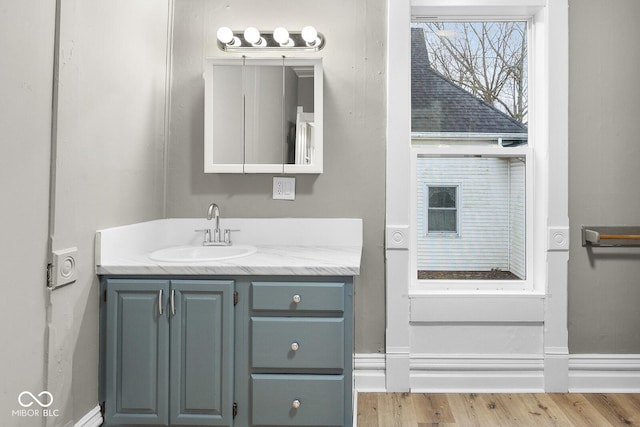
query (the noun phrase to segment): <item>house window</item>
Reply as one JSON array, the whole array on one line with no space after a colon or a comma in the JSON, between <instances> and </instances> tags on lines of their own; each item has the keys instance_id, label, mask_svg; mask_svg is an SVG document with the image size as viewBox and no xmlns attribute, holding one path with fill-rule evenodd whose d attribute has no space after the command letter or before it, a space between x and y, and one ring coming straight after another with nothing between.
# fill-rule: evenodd
<instances>
[{"instance_id":1,"label":"house window","mask_svg":"<svg viewBox=\"0 0 640 427\"><path fill-rule=\"evenodd\" d=\"M527 252L530 233L527 227L528 214L532 204L528 202L532 188L528 126L528 21L467 22L424 21L411 23L411 64L413 213L415 226L413 260L418 285L433 286L443 283L446 288L473 281L475 289L501 280L500 287L511 286L515 288L527 279Z\"/></svg>"},{"instance_id":2,"label":"house window","mask_svg":"<svg viewBox=\"0 0 640 427\"><path fill-rule=\"evenodd\" d=\"M458 232L457 186L426 186L427 213L427 234L434 233L445 233L449 234Z\"/></svg>"}]
</instances>

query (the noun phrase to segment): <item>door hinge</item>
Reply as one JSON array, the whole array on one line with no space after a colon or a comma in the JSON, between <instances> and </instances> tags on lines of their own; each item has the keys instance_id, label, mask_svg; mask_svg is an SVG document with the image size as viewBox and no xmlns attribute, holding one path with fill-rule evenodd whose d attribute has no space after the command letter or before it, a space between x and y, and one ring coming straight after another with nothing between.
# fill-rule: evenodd
<instances>
[{"instance_id":1,"label":"door hinge","mask_svg":"<svg viewBox=\"0 0 640 427\"><path fill-rule=\"evenodd\" d=\"M46 285L49 289L50 288L53 286L53 265L52 263L48 263L46 269Z\"/></svg>"},{"instance_id":2,"label":"door hinge","mask_svg":"<svg viewBox=\"0 0 640 427\"><path fill-rule=\"evenodd\" d=\"M107 302L107 290L104 290L103 293L103 301L106 302Z\"/></svg>"},{"instance_id":3,"label":"door hinge","mask_svg":"<svg viewBox=\"0 0 640 427\"><path fill-rule=\"evenodd\" d=\"M235 290L233 296L234 306L238 304L239 296L238 292L236 291Z\"/></svg>"},{"instance_id":4,"label":"door hinge","mask_svg":"<svg viewBox=\"0 0 640 427\"><path fill-rule=\"evenodd\" d=\"M238 406L237 402L235 402L233 403L233 407L232 414L234 419L235 419L238 413Z\"/></svg>"}]
</instances>

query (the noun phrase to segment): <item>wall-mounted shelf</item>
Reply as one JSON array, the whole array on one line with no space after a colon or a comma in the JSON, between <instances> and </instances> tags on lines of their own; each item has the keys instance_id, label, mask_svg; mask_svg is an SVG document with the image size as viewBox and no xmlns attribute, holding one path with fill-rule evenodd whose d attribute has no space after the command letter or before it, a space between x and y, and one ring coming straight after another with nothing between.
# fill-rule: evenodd
<instances>
[{"instance_id":1,"label":"wall-mounted shelf","mask_svg":"<svg viewBox=\"0 0 640 427\"><path fill-rule=\"evenodd\" d=\"M640 247L640 226L582 226L582 247Z\"/></svg>"}]
</instances>

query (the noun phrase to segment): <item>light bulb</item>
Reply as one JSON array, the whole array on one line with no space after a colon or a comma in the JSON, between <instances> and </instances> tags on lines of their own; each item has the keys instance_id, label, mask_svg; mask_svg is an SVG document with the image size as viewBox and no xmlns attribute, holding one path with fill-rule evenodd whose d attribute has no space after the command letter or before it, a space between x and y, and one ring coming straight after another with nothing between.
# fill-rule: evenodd
<instances>
[{"instance_id":1,"label":"light bulb","mask_svg":"<svg viewBox=\"0 0 640 427\"><path fill-rule=\"evenodd\" d=\"M315 45L318 40L318 34L316 29L312 26L306 26L302 28L301 35L303 39L309 45Z\"/></svg>"},{"instance_id":2,"label":"light bulb","mask_svg":"<svg viewBox=\"0 0 640 427\"><path fill-rule=\"evenodd\" d=\"M220 42L224 44L228 44L229 43L233 40L234 36L232 30L228 27L220 27L217 31L217 37Z\"/></svg>"},{"instance_id":3,"label":"light bulb","mask_svg":"<svg viewBox=\"0 0 640 427\"><path fill-rule=\"evenodd\" d=\"M260 33L258 29L254 27L249 27L245 29L244 33L244 37L246 41L252 44L257 44L261 41L261 37Z\"/></svg>"},{"instance_id":4,"label":"light bulb","mask_svg":"<svg viewBox=\"0 0 640 427\"><path fill-rule=\"evenodd\" d=\"M287 30L283 27L277 27L273 32L273 39L281 45L288 45L290 41L289 34L288 30Z\"/></svg>"}]
</instances>

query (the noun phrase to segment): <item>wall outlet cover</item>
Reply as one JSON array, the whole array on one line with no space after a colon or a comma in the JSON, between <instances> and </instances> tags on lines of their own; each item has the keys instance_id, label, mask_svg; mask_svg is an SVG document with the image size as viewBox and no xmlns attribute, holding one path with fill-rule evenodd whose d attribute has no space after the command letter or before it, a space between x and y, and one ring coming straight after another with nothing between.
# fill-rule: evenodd
<instances>
[{"instance_id":1,"label":"wall outlet cover","mask_svg":"<svg viewBox=\"0 0 640 427\"><path fill-rule=\"evenodd\" d=\"M278 200L295 200L295 177L273 177L273 199Z\"/></svg>"}]
</instances>

